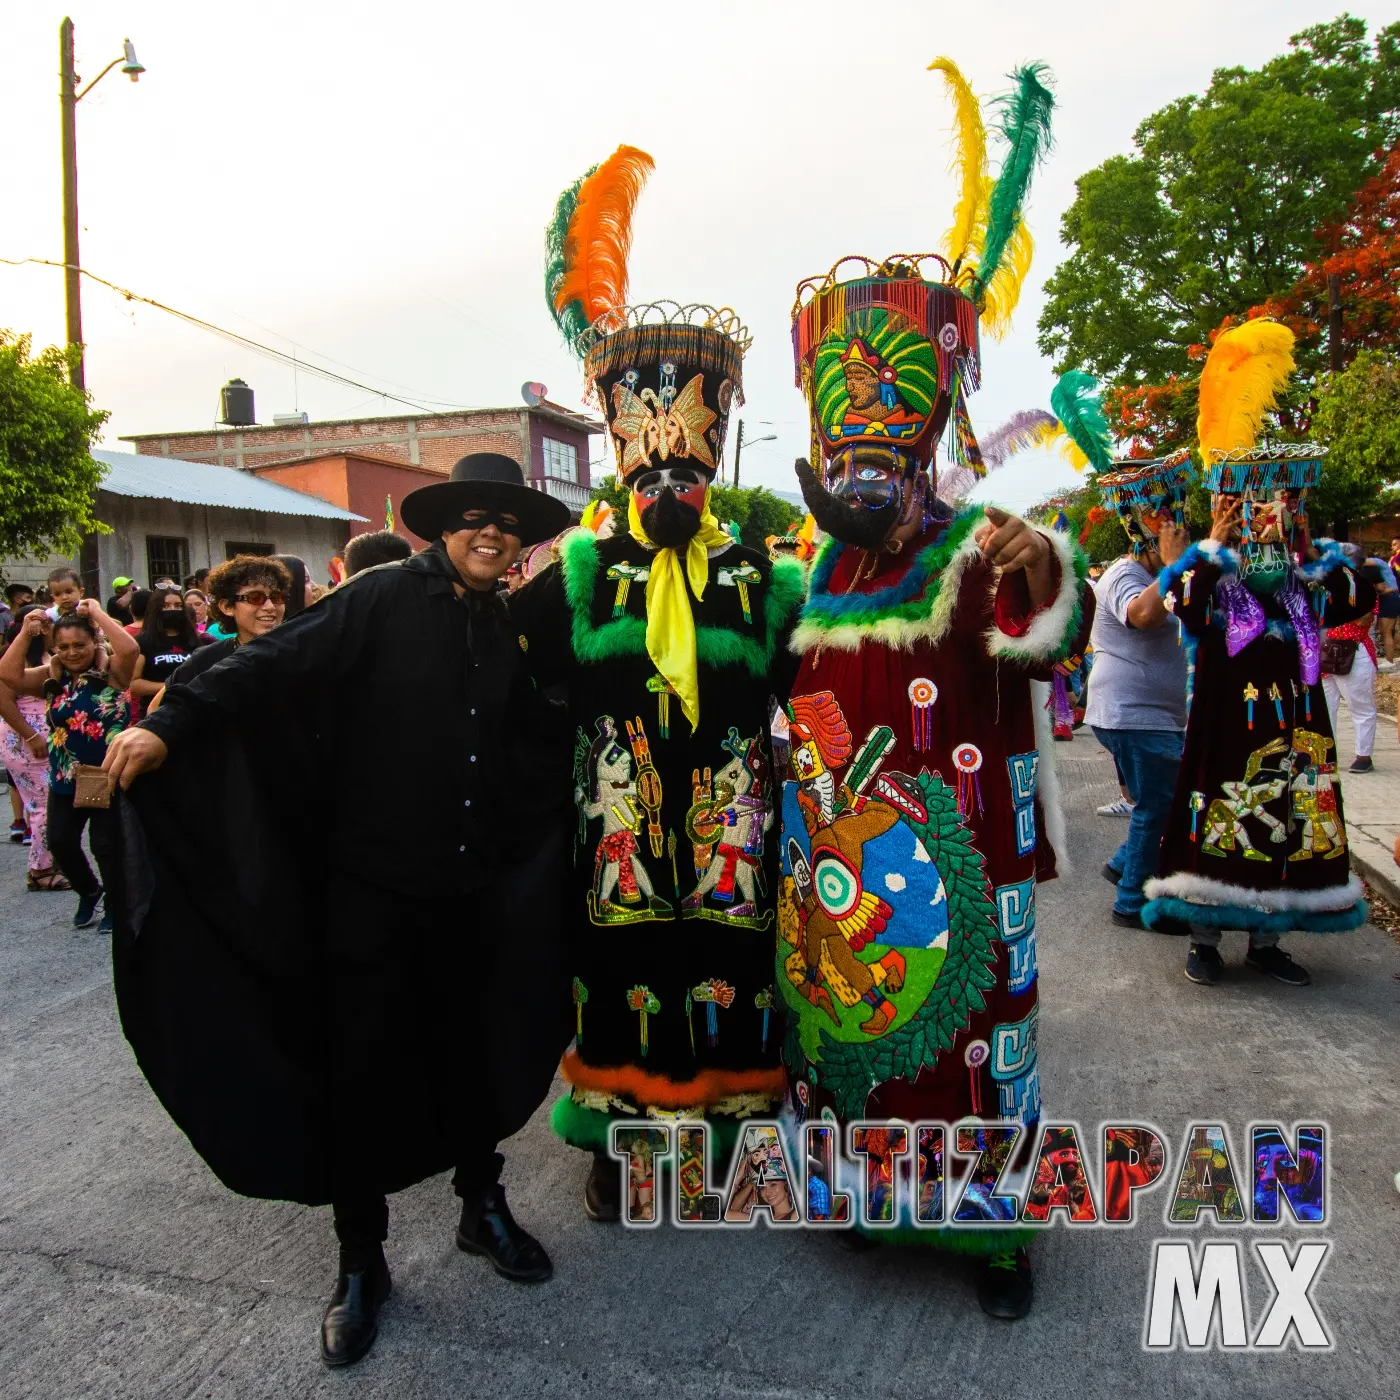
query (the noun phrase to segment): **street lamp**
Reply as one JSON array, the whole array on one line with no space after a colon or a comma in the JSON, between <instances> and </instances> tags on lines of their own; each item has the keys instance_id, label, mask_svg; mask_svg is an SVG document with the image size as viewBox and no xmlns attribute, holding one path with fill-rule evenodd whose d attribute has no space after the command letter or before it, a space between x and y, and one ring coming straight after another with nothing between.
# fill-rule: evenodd
<instances>
[{"instance_id":1,"label":"street lamp","mask_svg":"<svg viewBox=\"0 0 1400 1400\"><path fill-rule=\"evenodd\" d=\"M742 451L745 443L743 419L740 419L738 423L735 455L733 483L736 488L739 484L740 462ZM750 445L761 442L776 440L776 435L771 434L746 440Z\"/></svg>"},{"instance_id":2,"label":"street lamp","mask_svg":"<svg viewBox=\"0 0 1400 1400\"><path fill-rule=\"evenodd\" d=\"M114 59L87 85L79 89L74 56L74 25L66 16L60 25L61 93L64 219L64 248L67 336L68 345L78 347L78 355L71 372L72 386L81 390L85 388L81 310L81 294L77 192L76 136L76 106L118 63L134 84L144 70L129 39L124 39L122 56Z\"/></svg>"}]
</instances>

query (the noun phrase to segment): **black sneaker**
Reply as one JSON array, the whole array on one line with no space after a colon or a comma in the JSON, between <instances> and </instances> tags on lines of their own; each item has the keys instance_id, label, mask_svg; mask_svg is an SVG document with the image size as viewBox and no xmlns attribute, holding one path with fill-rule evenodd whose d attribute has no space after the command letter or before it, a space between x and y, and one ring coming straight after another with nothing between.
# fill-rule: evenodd
<instances>
[{"instance_id":1,"label":"black sneaker","mask_svg":"<svg viewBox=\"0 0 1400 1400\"><path fill-rule=\"evenodd\" d=\"M98 935L104 935L111 936L114 932L113 915L105 910L104 904L104 912L96 931Z\"/></svg>"},{"instance_id":2,"label":"black sneaker","mask_svg":"<svg viewBox=\"0 0 1400 1400\"><path fill-rule=\"evenodd\" d=\"M99 889L91 895L80 895L77 909L73 918L73 928L78 929L86 929L98 921L98 907L102 897L103 890Z\"/></svg>"},{"instance_id":3,"label":"black sneaker","mask_svg":"<svg viewBox=\"0 0 1400 1400\"><path fill-rule=\"evenodd\" d=\"M1369 756L1357 756L1349 768L1349 772L1355 774L1371 773L1374 769L1373 759Z\"/></svg>"},{"instance_id":4,"label":"black sneaker","mask_svg":"<svg viewBox=\"0 0 1400 1400\"><path fill-rule=\"evenodd\" d=\"M1102 869L1103 878L1112 884L1116 886L1122 878L1122 872L1114 867L1111 863L1107 863Z\"/></svg>"},{"instance_id":5,"label":"black sneaker","mask_svg":"<svg viewBox=\"0 0 1400 1400\"><path fill-rule=\"evenodd\" d=\"M1221 978L1223 966L1218 949L1212 946L1192 943L1189 949L1185 972L1186 977L1193 982L1203 985L1215 985Z\"/></svg>"},{"instance_id":6,"label":"black sneaker","mask_svg":"<svg viewBox=\"0 0 1400 1400\"><path fill-rule=\"evenodd\" d=\"M1246 954L1246 964L1273 977L1277 980L1292 986L1310 985L1311 979L1306 969L1294 961L1288 953L1275 945L1257 948L1251 944Z\"/></svg>"},{"instance_id":7,"label":"black sneaker","mask_svg":"<svg viewBox=\"0 0 1400 1400\"><path fill-rule=\"evenodd\" d=\"M978 1301L983 1311L991 1317L1007 1320L1019 1320L1029 1313L1033 1299L1033 1273L1026 1249L1022 1247L989 1258L983 1262L977 1280Z\"/></svg>"},{"instance_id":8,"label":"black sneaker","mask_svg":"<svg viewBox=\"0 0 1400 1400\"><path fill-rule=\"evenodd\" d=\"M1141 931L1145 929L1140 913L1125 913L1114 908L1111 912L1111 920L1115 926Z\"/></svg>"}]
</instances>

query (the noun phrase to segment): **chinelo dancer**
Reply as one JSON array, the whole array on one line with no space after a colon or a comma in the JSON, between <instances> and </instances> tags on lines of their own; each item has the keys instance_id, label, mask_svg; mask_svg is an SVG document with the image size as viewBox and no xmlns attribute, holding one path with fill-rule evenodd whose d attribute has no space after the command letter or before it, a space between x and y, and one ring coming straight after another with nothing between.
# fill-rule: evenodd
<instances>
[{"instance_id":1,"label":"chinelo dancer","mask_svg":"<svg viewBox=\"0 0 1400 1400\"><path fill-rule=\"evenodd\" d=\"M1223 970L1219 947L1223 930L1248 933L1247 965L1290 985L1306 985L1311 977L1277 942L1287 931L1334 932L1358 927L1368 915L1359 878L1351 873L1333 732L1320 679L1321 629L1367 617L1375 607L1375 591L1341 548L1329 541L1311 542L1304 512L1307 491L1319 480L1321 450L1306 444L1257 444L1263 417L1291 376L1294 334L1281 324L1257 319L1222 333L1211 350L1201 377L1198 441L1213 512L1212 530L1158 576L1163 597L1195 645L1194 685L1181 768L1162 840L1157 877L1146 882L1142 919L1150 928L1175 919L1191 925L1186 977L1205 986L1220 982Z\"/></svg>"},{"instance_id":2,"label":"chinelo dancer","mask_svg":"<svg viewBox=\"0 0 1400 1400\"><path fill-rule=\"evenodd\" d=\"M608 538L583 528L562 541L559 561L512 596L510 606L528 665L540 686L565 688L575 745L575 1044L562 1063L569 1090L556 1106L553 1125L566 1142L594 1152L583 1203L594 1220L618 1219L621 1172L606 1151L614 1118L702 1116L717 1126L722 1147L744 1117L770 1113L783 1097L772 961L776 889L776 819L769 729L775 695L784 701L795 663L786 645L803 589L803 566L742 547L720 528L709 509L710 485L720 464L729 412L741 399L742 358L750 338L731 311L704 306L628 306L626 265L632 208L653 161L644 153L624 146L562 195L548 237L549 304L608 420L619 479L631 492L627 518Z\"/></svg>"},{"instance_id":3,"label":"chinelo dancer","mask_svg":"<svg viewBox=\"0 0 1400 1400\"><path fill-rule=\"evenodd\" d=\"M783 1053L799 1117L1018 1121L1032 1133L1039 1116L1035 884L1056 871L1044 821L1051 811L1048 716L1030 681L1048 681L1055 663L1082 650L1094 614L1085 558L1065 533L1039 530L994 508L953 509L936 496L932 457L946 430L951 460L976 471L981 463L965 400L979 382L979 325L1004 329L1029 257L1021 201L1048 140L1052 99L1039 64L1020 69L1000 115L1008 152L995 186L986 179L981 109L955 66L937 61L957 103L963 195L944 254L849 260L799 286L792 327L797 376L809 402L813 447L796 468L809 509L828 538L816 557L793 647L802 657L789 708L790 773L783 798L777 982L788 1021ZM978 1298L992 1316L1023 1317L1033 1296L1025 1232L988 1215L983 1228L917 1232L917 1238L983 1255ZM1085 398L1059 410L1069 433L1089 439L1093 405Z\"/></svg>"}]
</instances>

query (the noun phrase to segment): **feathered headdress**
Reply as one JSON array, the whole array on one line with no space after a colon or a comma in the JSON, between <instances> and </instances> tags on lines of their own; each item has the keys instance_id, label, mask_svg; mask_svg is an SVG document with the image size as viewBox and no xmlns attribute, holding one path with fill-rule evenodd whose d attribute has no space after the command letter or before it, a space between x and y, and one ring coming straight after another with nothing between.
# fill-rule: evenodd
<instances>
[{"instance_id":1,"label":"feathered headdress","mask_svg":"<svg viewBox=\"0 0 1400 1400\"><path fill-rule=\"evenodd\" d=\"M996 339L1007 333L1035 248L1022 211L1032 178L1050 148L1054 97L1044 80L1049 70L1043 63L1030 63L1012 72L1015 90L999 100L995 128L1006 149L995 181L986 172L986 135L980 107L966 80L950 59L937 58L929 69L942 73L955 106L954 168L960 189L953 221L942 243L956 281L966 273L986 331Z\"/></svg>"},{"instance_id":2,"label":"feathered headdress","mask_svg":"<svg viewBox=\"0 0 1400 1400\"><path fill-rule=\"evenodd\" d=\"M1207 358L1199 385L1198 442L1203 461L1209 466L1213 455L1251 449L1255 445L1266 413L1272 408L1293 371L1294 333L1284 325L1260 318L1232 328L1218 337Z\"/></svg>"},{"instance_id":3,"label":"feathered headdress","mask_svg":"<svg viewBox=\"0 0 1400 1400\"><path fill-rule=\"evenodd\" d=\"M1081 470L1088 464L1097 472L1109 470L1113 463L1112 440L1094 378L1083 371L1071 370L1061 376L1050 396L1052 410L1067 441L1066 455L1076 470Z\"/></svg>"},{"instance_id":4,"label":"feathered headdress","mask_svg":"<svg viewBox=\"0 0 1400 1400\"><path fill-rule=\"evenodd\" d=\"M597 318L625 307L628 297L628 262L632 237L632 219L638 197L655 163L649 154L623 144L604 162L589 171L560 195L546 233L545 283L549 309L564 338L578 354L577 339Z\"/></svg>"}]
</instances>

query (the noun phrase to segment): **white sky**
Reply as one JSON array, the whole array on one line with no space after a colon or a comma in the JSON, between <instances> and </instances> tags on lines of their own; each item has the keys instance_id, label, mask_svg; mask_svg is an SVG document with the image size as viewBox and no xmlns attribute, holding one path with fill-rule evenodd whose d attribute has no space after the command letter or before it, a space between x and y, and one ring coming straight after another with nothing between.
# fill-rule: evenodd
<instances>
[{"instance_id":1,"label":"white sky","mask_svg":"<svg viewBox=\"0 0 1400 1400\"><path fill-rule=\"evenodd\" d=\"M1378 27L1389 7L1349 0L1180 0L1170 4L1004 0L970 6L890 0L859 7L827 0L712 0L676 9L540 0L527 5L435 0L245 0L233 7L164 0L29 0L3 7L4 82L0 86L0 258L62 257L57 28L65 12L77 25L78 74L90 80L130 36L148 72L134 86L115 69L78 108L82 264L112 281L268 343L333 359L353 378L444 405L517 405L522 381L543 380L555 401L577 406L582 382L543 305L542 230L560 190L623 141L648 149L658 164L639 205L632 261L632 296L732 304L755 335L745 370L747 436L778 435L744 450L743 480L795 490L791 461L806 450L805 408L792 380L788 321L795 283L852 251L878 256L938 247L954 197L947 166L950 109L929 60L948 53L983 98L1007 89L1006 72L1023 59L1046 59L1057 78L1056 146L1032 193L1028 217L1040 249L1010 337L984 349L984 388L970 401L975 425L985 434L1018 409L1047 405L1054 376L1034 345L1041 285L1059 258L1058 225L1078 175L1129 145L1140 120L1176 96L1205 88L1215 67L1259 64L1284 49L1289 34L1348 9ZM260 422L299 408L320 419L410 409L292 371L86 282L87 385L111 417L106 434L199 429L215 419L218 387L236 374L254 385ZM46 344L63 339L62 272L0 266L0 323ZM1076 478L1060 460L1030 453L977 493L1019 507Z\"/></svg>"}]
</instances>

